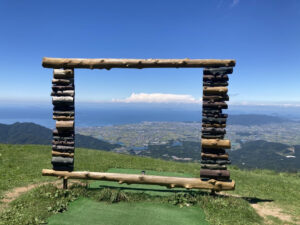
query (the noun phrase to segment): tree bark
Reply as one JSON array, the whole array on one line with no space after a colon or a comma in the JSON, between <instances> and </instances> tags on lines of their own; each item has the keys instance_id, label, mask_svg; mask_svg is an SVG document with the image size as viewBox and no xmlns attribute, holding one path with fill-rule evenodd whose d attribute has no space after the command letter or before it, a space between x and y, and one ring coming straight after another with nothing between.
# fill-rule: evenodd
<instances>
[{"instance_id":1,"label":"tree bark","mask_svg":"<svg viewBox=\"0 0 300 225\"><path fill-rule=\"evenodd\" d=\"M220 67L235 66L235 60L229 59L224 60L216 59L113 59L107 58L93 59L71 58L52 58L44 57L42 62L42 66L46 68L57 68L55 69L64 68L77 68L100 69L123 68L168 68L191 67L197 67L201 68L208 67Z\"/></svg>"},{"instance_id":2,"label":"tree bark","mask_svg":"<svg viewBox=\"0 0 300 225\"><path fill-rule=\"evenodd\" d=\"M74 116L55 116L54 114L53 119L54 120L61 120L65 121L70 120L74 120Z\"/></svg>"},{"instance_id":3,"label":"tree bark","mask_svg":"<svg viewBox=\"0 0 300 225\"><path fill-rule=\"evenodd\" d=\"M201 153L201 157L204 158L219 159L228 159L228 154L213 154Z\"/></svg>"},{"instance_id":4,"label":"tree bark","mask_svg":"<svg viewBox=\"0 0 300 225\"><path fill-rule=\"evenodd\" d=\"M54 69L53 72L53 76L55 79L59 79L74 78L74 71L71 69Z\"/></svg>"},{"instance_id":5,"label":"tree bark","mask_svg":"<svg viewBox=\"0 0 300 225\"><path fill-rule=\"evenodd\" d=\"M201 169L200 172L200 177L204 178L208 178L224 180L228 180L230 177L230 172L227 170L213 170L205 169Z\"/></svg>"},{"instance_id":6,"label":"tree bark","mask_svg":"<svg viewBox=\"0 0 300 225\"><path fill-rule=\"evenodd\" d=\"M56 128L59 129L73 129L74 127L74 121L56 121Z\"/></svg>"},{"instance_id":7,"label":"tree bark","mask_svg":"<svg viewBox=\"0 0 300 225\"><path fill-rule=\"evenodd\" d=\"M228 88L226 87L203 87L203 92L204 96L206 94L226 94L228 92Z\"/></svg>"},{"instance_id":8,"label":"tree bark","mask_svg":"<svg viewBox=\"0 0 300 225\"><path fill-rule=\"evenodd\" d=\"M178 188L194 189L192 188L199 189L206 189L219 190L217 191L224 190L234 190L235 186L235 181L228 182L224 182L218 181L212 179L207 181L203 181L198 178L191 178L173 177L161 176L143 175L127 174L113 173L95 172L81 171L83 172L78 171L74 172L61 171L57 171L46 169L42 169L42 176L56 176L61 177L65 179L81 179L100 180L115 181L120 183L133 184L151 184L165 186L171 188L180 187Z\"/></svg>"},{"instance_id":9,"label":"tree bark","mask_svg":"<svg viewBox=\"0 0 300 225\"><path fill-rule=\"evenodd\" d=\"M230 140L214 139L201 139L201 144L203 148L226 148L230 149L231 147L231 145Z\"/></svg>"},{"instance_id":10,"label":"tree bark","mask_svg":"<svg viewBox=\"0 0 300 225\"><path fill-rule=\"evenodd\" d=\"M233 72L233 68L231 67L225 67L221 68L206 68L203 70L203 74L206 75L222 75L231 74Z\"/></svg>"},{"instance_id":11,"label":"tree bark","mask_svg":"<svg viewBox=\"0 0 300 225\"><path fill-rule=\"evenodd\" d=\"M217 170L225 170L227 169L226 165L212 164L201 164L201 169Z\"/></svg>"},{"instance_id":12,"label":"tree bark","mask_svg":"<svg viewBox=\"0 0 300 225\"><path fill-rule=\"evenodd\" d=\"M74 153L68 153L64 152L52 151L52 156L57 156L68 157L73 158L74 157Z\"/></svg>"},{"instance_id":13,"label":"tree bark","mask_svg":"<svg viewBox=\"0 0 300 225\"><path fill-rule=\"evenodd\" d=\"M202 127L207 128L226 128L226 124L202 124Z\"/></svg>"}]
</instances>

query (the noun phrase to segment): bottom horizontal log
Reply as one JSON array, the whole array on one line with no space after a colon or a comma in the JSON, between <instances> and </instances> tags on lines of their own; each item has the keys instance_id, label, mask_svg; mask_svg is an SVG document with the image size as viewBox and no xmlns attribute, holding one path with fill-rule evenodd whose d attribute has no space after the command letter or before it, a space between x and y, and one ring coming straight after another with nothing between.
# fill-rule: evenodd
<instances>
[{"instance_id":1,"label":"bottom horizontal log","mask_svg":"<svg viewBox=\"0 0 300 225\"><path fill-rule=\"evenodd\" d=\"M142 175L130 174L110 173L98 172L78 171L74 172L62 171L58 171L46 169L42 169L42 176L56 176L61 177L65 179L81 179L100 180L115 181L120 183L120 184L124 183L129 184L152 184L156 185L165 186L169 188L174 188L176 187L190 189L209 189L218 191L225 190L234 190L235 186L235 182L233 181L227 182L217 181L213 179L207 181L203 181L198 178L192 178L172 177L162 176Z\"/></svg>"}]
</instances>

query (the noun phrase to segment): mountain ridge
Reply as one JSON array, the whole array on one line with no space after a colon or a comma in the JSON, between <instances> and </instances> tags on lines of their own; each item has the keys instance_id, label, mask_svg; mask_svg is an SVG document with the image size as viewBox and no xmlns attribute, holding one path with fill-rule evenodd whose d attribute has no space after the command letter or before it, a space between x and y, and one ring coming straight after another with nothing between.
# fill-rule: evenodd
<instances>
[{"instance_id":1,"label":"mountain ridge","mask_svg":"<svg viewBox=\"0 0 300 225\"><path fill-rule=\"evenodd\" d=\"M25 122L23 123L17 122L12 124L6 125L8 124L0 124L0 143L9 144L32 144L51 145L52 139L52 130L50 129L34 123ZM121 146L116 144L111 144L108 142L96 139L92 137L79 134L75 134L76 141L75 145L78 147L89 148L101 150L106 150L108 151Z\"/></svg>"}]
</instances>

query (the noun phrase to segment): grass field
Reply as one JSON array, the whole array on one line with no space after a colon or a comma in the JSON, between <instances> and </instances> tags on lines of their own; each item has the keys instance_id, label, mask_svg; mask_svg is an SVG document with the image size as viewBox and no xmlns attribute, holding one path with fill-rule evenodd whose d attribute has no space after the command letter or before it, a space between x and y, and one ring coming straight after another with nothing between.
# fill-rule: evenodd
<instances>
[{"instance_id":1,"label":"grass field","mask_svg":"<svg viewBox=\"0 0 300 225\"><path fill-rule=\"evenodd\" d=\"M91 202L90 214L98 208L99 213L92 218L102 217L100 209L104 207L107 211L107 215L112 212L128 205L128 211L135 208L129 207L133 203L144 207L156 208L161 207L161 215L171 209L177 210L182 209L182 215L188 215L195 209L199 209L199 215L205 221L201 215L203 211L209 224L263 224L263 220L248 203L253 201L261 203L269 201L282 208L284 212L296 217L300 215L300 194L298 190L300 185L299 174L276 173L271 171L263 170L243 171L233 167L231 171L232 177L237 183L236 190L231 194L237 194L242 197L226 197L222 196L212 197L204 191L194 192L172 192L168 195L161 191L152 190L158 187L147 186L149 190L131 191L109 184L92 183L89 184L90 188L86 188L76 185L68 191L62 190L50 184L32 190L10 203L9 207L4 210L0 216L0 224L41 224L49 220L53 225L59 217L64 218L69 214L75 214L80 201ZM41 169L46 168L51 168L50 160L51 156L50 146L25 145L0 145L0 196L4 196L5 192L20 186L47 181L54 181L55 178L41 176ZM151 174L150 170L161 172L182 173L195 177L199 176L200 165L192 163L178 163L148 158L143 158L85 149L76 149L75 170L106 171L112 168L127 169L133 169L137 172L145 170ZM289 224L273 218L269 219L274 224ZM104 185L112 187L107 189ZM154 193L164 193L164 194L152 194ZM87 211L86 216L90 218Z\"/></svg>"}]
</instances>

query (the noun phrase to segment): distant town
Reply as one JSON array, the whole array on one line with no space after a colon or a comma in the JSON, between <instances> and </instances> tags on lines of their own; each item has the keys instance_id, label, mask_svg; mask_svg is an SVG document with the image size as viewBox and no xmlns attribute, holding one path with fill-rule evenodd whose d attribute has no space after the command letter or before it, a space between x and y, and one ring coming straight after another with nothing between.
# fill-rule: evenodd
<instances>
[{"instance_id":1,"label":"distant town","mask_svg":"<svg viewBox=\"0 0 300 225\"><path fill-rule=\"evenodd\" d=\"M197 122L141 122L143 123L110 126L77 128L77 133L84 135L91 136L101 140L107 141L111 143L116 143L122 145L122 150L140 150L145 149L150 145L165 145L171 140L179 143L185 141L199 142L201 138L201 123ZM292 122L276 123L270 123L259 125L228 125L226 137L232 141L232 150L236 150L240 148L240 144L244 142L259 140L264 140L270 142L275 142L290 145L300 145L300 123L290 121Z\"/></svg>"}]
</instances>

